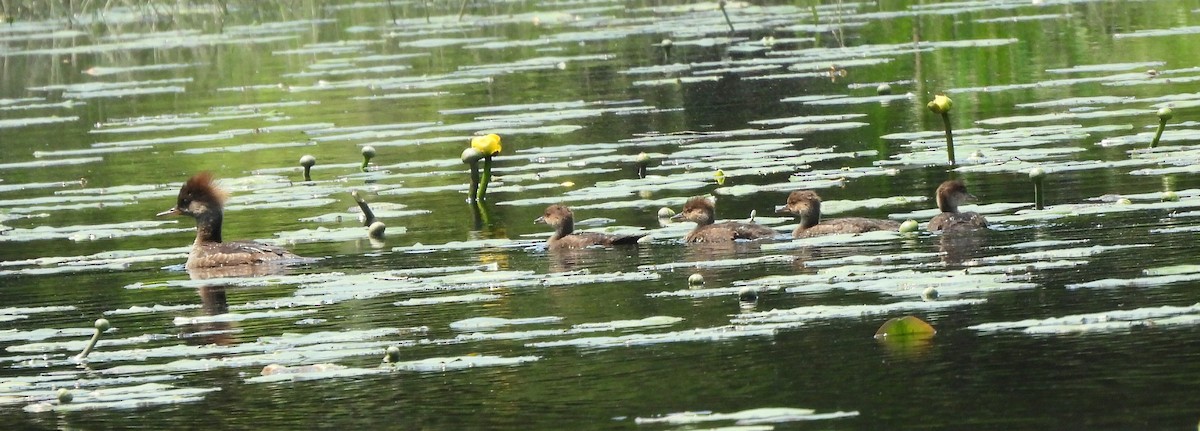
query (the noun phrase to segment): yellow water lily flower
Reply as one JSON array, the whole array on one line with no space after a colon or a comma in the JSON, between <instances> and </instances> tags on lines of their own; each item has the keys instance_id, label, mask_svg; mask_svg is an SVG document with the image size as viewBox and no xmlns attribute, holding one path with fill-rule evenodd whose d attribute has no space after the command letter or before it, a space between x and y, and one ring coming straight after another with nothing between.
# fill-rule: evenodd
<instances>
[{"instance_id":1,"label":"yellow water lily flower","mask_svg":"<svg viewBox=\"0 0 1200 431\"><path fill-rule=\"evenodd\" d=\"M485 156L491 156L501 152L501 138L496 134L490 134L482 136L474 137L471 141L471 146L476 150Z\"/></svg>"},{"instance_id":2,"label":"yellow water lily flower","mask_svg":"<svg viewBox=\"0 0 1200 431\"><path fill-rule=\"evenodd\" d=\"M928 108L933 112L939 114L943 114L949 112L952 106L952 100L946 96L940 94L935 96L934 100L927 104Z\"/></svg>"}]
</instances>

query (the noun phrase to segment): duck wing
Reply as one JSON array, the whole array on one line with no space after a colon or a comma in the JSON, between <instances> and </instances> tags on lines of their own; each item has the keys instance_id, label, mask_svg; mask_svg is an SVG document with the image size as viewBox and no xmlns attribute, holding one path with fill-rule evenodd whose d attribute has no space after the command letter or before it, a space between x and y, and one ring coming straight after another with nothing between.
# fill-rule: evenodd
<instances>
[{"instance_id":1,"label":"duck wing","mask_svg":"<svg viewBox=\"0 0 1200 431\"><path fill-rule=\"evenodd\" d=\"M734 231L734 238L737 239L758 240L756 239L772 238L778 235L776 231L766 226L753 223L730 222L722 224L726 225Z\"/></svg>"},{"instance_id":2,"label":"duck wing","mask_svg":"<svg viewBox=\"0 0 1200 431\"><path fill-rule=\"evenodd\" d=\"M964 213L942 213L934 217L929 223L928 230L932 231L961 230L983 228L987 228L987 220L981 215L974 212L968 212Z\"/></svg>"},{"instance_id":3,"label":"duck wing","mask_svg":"<svg viewBox=\"0 0 1200 431\"><path fill-rule=\"evenodd\" d=\"M238 265L257 264L285 260L304 259L292 253L285 248L252 241L234 241L213 244L195 245L187 263L188 268L200 268Z\"/></svg>"}]
</instances>

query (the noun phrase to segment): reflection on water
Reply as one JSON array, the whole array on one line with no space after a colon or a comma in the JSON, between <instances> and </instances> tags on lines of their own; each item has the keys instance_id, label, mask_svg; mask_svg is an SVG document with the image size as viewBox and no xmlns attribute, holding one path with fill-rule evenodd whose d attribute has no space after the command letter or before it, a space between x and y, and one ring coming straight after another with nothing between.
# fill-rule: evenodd
<instances>
[{"instance_id":1,"label":"reflection on water","mask_svg":"<svg viewBox=\"0 0 1200 431\"><path fill-rule=\"evenodd\" d=\"M771 4L670 2L448 3L345 1L203 3L164 9L127 2L105 6L67 3L0 11L13 22L0 27L0 122L4 159L0 166L0 413L16 427L163 428L204 423L219 429L389 428L512 429L722 427L917 428L1078 428L1080 417L1106 428L1163 428L1194 423L1195 355L1186 342L1196 331L1195 213L1200 205L1194 113L1197 103L1195 5L1183 1L1028 3ZM684 244L687 225L659 223L658 208L679 208L689 196L718 195L723 215L768 214L791 190L820 189L825 216L930 220L928 190L951 177L964 179L989 203L978 208L996 228L988 231L838 236L791 241L782 216L757 219L782 234L774 241ZM236 267L178 272L193 230L148 217L172 201L180 179L202 169L217 172L231 192L225 235L274 243L321 260L297 267ZM554 202L580 209L611 233L649 233L641 244L603 249L545 250L545 228L528 223ZM487 199L464 205L470 175L458 156L472 136L489 133L504 136ZM909 313L931 323L938 335L911 343L871 339L881 322ZM948 169L939 119L923 105L941 91L952 96L959 167ZM371 239L352 211L351 189L366 192L388 235ZM101 314L114 323L83 371L69 361ZM1047 209L1030 211L1027 170L1047 170ZM1144 150L1165 103L1175 110L1160 151ZM306 187L285 187L303 175L294 162L307 153L319 160ZM59 387L75 388L74 404L54 401ZM379 364L389 345L401 353L393 367ZM305 372L259 376L267 364ZM654 159L642 172L631 167L643 152ZM1112 409L1112 393L1122 393L1123 409ZM363 146L376 152L364 170ZM896 94L875 94L887 82Z\"/></svg>"},{"instance_id":2,"label":"reflection on water","mask_svg":"<svg viewBox=\"0 0 1200 431\"><path fill-rule=\"evenodd\" d=\"M942 254L942 261L951 266L958 266L969 260L980 256L986 245L988 236L985 230L966 230L960 229L946 232L939 236L939 250Z\"/></svg>"},{"instance_id":3,"label":"reflection on water","mask_svg":"<svg viewBox=\"0 0 1200 431\"><path fill-rule=\"evenodd\" d=\"M182 329L181 337L188 340L190 344L200 344L233 345L239 342L234 335L236 330L230 322L215 321L202 323L194 325L185 325ZM216 316L230 312L227 300L225 286L214 285L216 286L202 286L198 288L201 305L201 312L208 316Z\"/></svg>"}]
</instances>

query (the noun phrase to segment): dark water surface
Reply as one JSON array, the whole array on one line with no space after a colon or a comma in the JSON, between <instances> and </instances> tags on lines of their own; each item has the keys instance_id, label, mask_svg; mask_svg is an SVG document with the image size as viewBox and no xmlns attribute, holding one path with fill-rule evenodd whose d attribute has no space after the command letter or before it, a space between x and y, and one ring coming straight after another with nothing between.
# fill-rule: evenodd
<instances>
[{"instance_id":1,"label":"dark water surface","mask_svg":"<svg viewBox=\"0 0 1200 431\"><path fill-rule=\"evenodd\" d=\"M460 21L458 2L231 2L226 15L206 4L85 11L68 23L60 6L6 12L15 22L0 26L0 413L3 429L710 429L1179 429L1197 424L1200 362L1197 249L1200 72L1200 1L1046 1L727 4L733 33L715 2L467 2ZM716 195L719 219L755 218L787 234L795 222L773 213L792 189L815 188L825 198L827 215L929 220L933 189L946 178L965 179L994 229L962 236L929 233L713 247L682 244L687 225L661 227L657 212L696 195ZM230 279L182 271L193 222L156 219L189 175L212 171L231 192L224 237L266 240L324 260L270 276ZM644 245L552 254L540 246L549 228L531 223L550 202L573 206L581 229L650 230ZM491 193L477 214L464 202L468 176L458 157L473 135L502 135ZM930 341L886 342L871 337L884 320L917 315L939 331ZM924 105L941 91L953 98L959 168L946 164L941 120ZM388 225L387 239L374 242L350 213L352 189L362 191ZM113 324L84 366L73 360L100 316ZM1033 210L1028 168L1047 170L1046 210ZM1146 152L1160 106L1175 109L1159 152ZM335 363L337 370L260 377L268 363L294 367ZM305 153L317 157L313 183L305 184L296 162ZM484 317L534 320L491 328L461 327ZM649 178L637 180L633 160L642 151L654 156ZM872 98L883 81L900 97L838 103L838 97ZM364 144L379 151L367 173L358 170ZM380 366L386 346L400 346L401 363ZM53 402L60 387L73 388L74 403ZM738 301L742 288L758 290L757 302ZM702 289L687 286L695 272L706 277ZM934 302L920 298L929 286L942 293ZM1176 191L1180 201L1159 203L1164 191Z\"/></svg>"}]
</instances>

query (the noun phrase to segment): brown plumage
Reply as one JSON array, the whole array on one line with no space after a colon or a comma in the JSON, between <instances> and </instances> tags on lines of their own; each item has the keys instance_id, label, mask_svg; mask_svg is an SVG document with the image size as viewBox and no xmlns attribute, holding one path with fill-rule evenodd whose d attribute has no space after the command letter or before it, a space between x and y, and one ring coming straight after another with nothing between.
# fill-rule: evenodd
<instances>
[{"instance_id":1,"label":"brown plumage","mask_svg":"<svg viewBox=\"0 0 1200 431\"><path fill-rule=\"evenodd\" d=\"M184 215L196 219L197 235L186 265L187 269L211 268L240 265L248 265L292 259L303 259L283 248L250 241L223 242L221 234L223 218L223 207L228 195L215 184L211 172L201 172L190 178L180 189L175 207L157 214L157 216Z\"/></svg>"},{"instance_id":2,"label":"brown plumage","mask_svg":"<svg viewBox=\"0 0 1200 431\"><path fill-rule=\"evenodd\" d=\"M968 193L964 183L959 180L947 180L937 188L935 196L937 205L941 212L930 221L927 228L931 231L968 230L987 227L987 220L981 215L974 212L958 212L958 206L966 201L975 199L975 197Z\"/></svg>"},{"instance_id":3,"label":"brown plumage","mask_svg":"<svg viewBox=\"0 0 1200 431\"><path fill-rule=\"evenodd\" d=\"M797 215L800 223L793 232L793 237L802 238L832 234L847 233L860 233L881 230L890 230L895 231L899 229L900 223L895 221L855 217L834 219L822 221L820 213L821 199L815 192L808 190L793 191L789 196L786 205L780 210Z\"/></svg>"},{"instance_id":4,"label":"brown plumage","mask_svg":"<svg viewBox=\"0 0 1200 431\"><path fill-rule=\"evenodd\" d=\"M546 243L549 250L567 249L577 249L595 246L602 246L607 247L615 245L636 244L639 239L646 235L615 235L592 232L573 232L573 226L574 222L573 213L569 208L563 205L555 204L547 207L541 217L537 218L534 222L547 224L555 228L555 232Z\"/></svg>"},{"instance_id":5,"label":"brown plumage","mask_svg":"<svg viewBox=\"0 0 1200 431\"><path fill-rule=\"evenodd\" d=\"M712 201L705 197L701 196L692 198L686 202L681 212L672 218L672 220L690 221L696 223L696 227L685 237L685 242L730 242L738 239L755 240L775 237L777 232L766 226L753 223L729 222L715 223L715 207Z\"/></svg>"}]
</instances>

